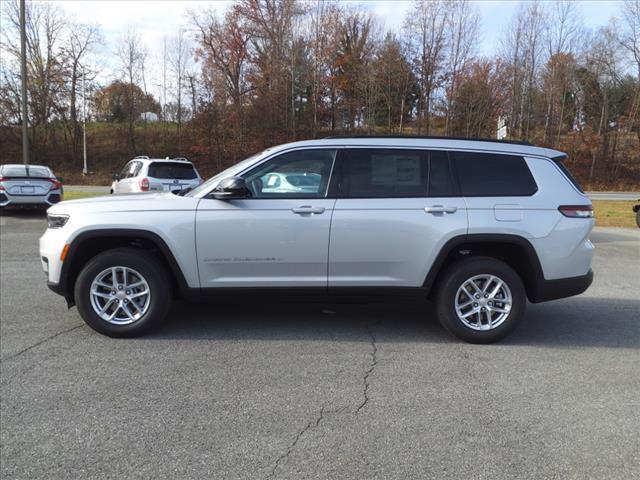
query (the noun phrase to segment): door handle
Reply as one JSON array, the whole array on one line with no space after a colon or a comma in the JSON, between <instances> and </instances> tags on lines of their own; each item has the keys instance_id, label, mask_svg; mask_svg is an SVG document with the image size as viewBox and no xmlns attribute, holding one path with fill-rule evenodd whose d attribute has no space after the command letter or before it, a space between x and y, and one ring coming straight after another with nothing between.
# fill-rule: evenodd
<instances>
[{"instance_id":1,"label":"door handle","mask_svg":"<svg viewBox=\"0 0 640 480\"><path fill-rule=\"evenodd\" d=\"M442 205L433 205L435 206L427 207L424 209L426 213L436 214L440 213L441 214L451 214L456 212L457 211L457 207L450 207Z\"/></svg>"},{"instance_id":2,"label":"door handle","mask_svg":"<svg viewBox=\"0 0 640 480\"><path fill-rule=\"evenodd\" d=\"M320 214L324 213L325 209L325 208L321 207L305 206L307 205L298 207L291 209L293 213L300 214Z\"/></svg>"}]
</instances>

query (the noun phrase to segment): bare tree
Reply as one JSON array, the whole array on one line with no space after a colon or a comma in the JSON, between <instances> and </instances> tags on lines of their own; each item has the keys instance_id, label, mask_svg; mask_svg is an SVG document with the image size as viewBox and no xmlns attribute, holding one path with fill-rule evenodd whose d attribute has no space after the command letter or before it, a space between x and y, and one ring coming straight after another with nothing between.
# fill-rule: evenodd
<instances>
[{"instance_id":1,"label":"bare tree","mask_svg":"<svg viewBox=\"0 0 640 480\"><path fill-rule=\"evenodd\" d=\"M473 56L478 42L479 28L479 15L468 0L453 0L448 4L449 10L447 17L447 38L445 50L448 70L447 75L446 98L446 110L445 133L449 134L449 126L456 96L459 76Z\"/></svg>"},{"instance_id":2,"label":"bare tree","mask_svg":"<svg viewBox=\"0 0 640 480\"><path fill-rule=\"evenodd\" d=\"M90 54L93 47L99 40L99 31L97 25L92 25L73 24L70 25L68 37L65 45L62 49L65 56L68 86L69 106L69 118L70 120L68 129L71 137L72 152L74 159L77 159L80 143L80 127L78 111L78 96L83 80L86 81L88 75L91 79L95 78L95 73L88 63L86 57Z\"/></svg>"},{"instance_id":3,"label":"bare tree","mask_svg":"<svg viewBox=\"0 0 640 480\"><path fill-rule=\"evenodd\" d=\"M121 38L116 50L116 54L120 61L120 65L122 74L129 86L130 97L128 103L129 107L128 118L128 138L131 151L135 154L137 149L136 147L134 126L136 119L136 112L140 110L141 106L135 104L135 100L134 88L140 82L143 70L143 66L146 56L144 48L140 38L137 32L133 27L129 27Z\"/></svg>"},{"instance_id":4,"label":"bare tree","mask_svg":"<svg viewBox=\"0 0 640 480\"><path fill-rule=\"evenodd\" d=\"M170 71L172 75L175 88L174 95L177 107L176 113L178 148L178 153L182 155L182 125L184 117L183 94L189 64L192 57L192 50L184 34L184 30L180 29L177 35L172 41L169 46L168 55L168 62Z\"/></svg>"},{"instance_id":5,"label":"bare tree","mask_svg":"<svg viewBox=\"0 0 640 480\"><path fill-rule=\"evenodd\" d=\"M418 134L420 134L423 124L427 135L431 134L431 117L433 105L433 95L442 84L444 73L444 53L449 12L445 0L416 0L405 21L406 37L408 47L419 83L420 92L417 110L417 122Z\"/></svg>"}]
</instances>

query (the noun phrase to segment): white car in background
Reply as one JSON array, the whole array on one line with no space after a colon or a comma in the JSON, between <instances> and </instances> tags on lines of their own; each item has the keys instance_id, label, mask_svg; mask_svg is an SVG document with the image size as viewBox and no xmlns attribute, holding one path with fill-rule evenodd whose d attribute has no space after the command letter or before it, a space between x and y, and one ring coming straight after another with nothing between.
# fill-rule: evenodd
<instances>
[{"instance_id":1,"label":"white car in background","mask_svg":"<svg viewBox=\"0 0 640 480\"><path fill-rule=\"evenodd\" d=\"M109 192L113 194L126 193L134 193L154 191L161 191L177 193L194 188L204 182L195 167L191 162L184 158L164 159L152 159L147 156L137 156L126 164L120 172L113 175L113 181Z\"/></svg>"}]
</instances>

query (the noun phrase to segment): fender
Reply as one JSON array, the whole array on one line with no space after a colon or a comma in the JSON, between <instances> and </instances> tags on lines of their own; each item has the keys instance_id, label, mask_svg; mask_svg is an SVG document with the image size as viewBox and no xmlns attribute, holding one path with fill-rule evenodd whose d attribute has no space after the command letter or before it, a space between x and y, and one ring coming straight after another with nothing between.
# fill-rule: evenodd
<instances>
[{"instance_id":1,"label":"fender","mask_svg":"<svg viewBox=\"0 0 640 480\"><path fill-rule=\"evenodd\" d=\"M527 264L532 270L533 278L522 278L524 283L529 297L532 302L538 301L540 286L546 282L544 278L543 271L537 254L531 243L525 238L517 235L507 234L467 234L453 237L445 243L438 255L424 281L423 287L429 294L447 259L458 248L462 245L467 244L481 243L486 244L508 244L515 245L523 249L526 255Z\"/></svg>"},{"instance_id":2,"label":"fender","mask_svg":"<svg viewBox=\"0 0 640 480\"><path fill-rule=\"evenodd\" d=\"M61 268L60 281L58 284L48 284L50 289L59 294L65 297L69 306L74 306L73 289L71 283L74 279L74 260L80 251L83 244L88 241L98 238L102 239L110 237L133 237L143 239L151 242L159 249L167 263L171 273L175 279L180 293L187 295L192 294L194 289L189 287L182 271L172 252L163 239L156 233L146 230L123 228L117 229L101 229L91 230L83 232L73 239L71 243L64 263Z\"/></svg>"}]
</instances>

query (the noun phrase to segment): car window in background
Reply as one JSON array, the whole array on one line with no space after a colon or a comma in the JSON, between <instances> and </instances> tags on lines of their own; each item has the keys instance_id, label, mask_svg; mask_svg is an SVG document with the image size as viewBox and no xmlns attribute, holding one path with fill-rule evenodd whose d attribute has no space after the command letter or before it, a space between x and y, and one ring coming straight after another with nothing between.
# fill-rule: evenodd
<instances>
[{"instance_id":1,"label":"car window in background","mask_svg":"<svg viewBox=\"0 0 640 480\"><path fill-rule=\"evenodd\" d=\"M0 175L8 177L27 177L46 178L50 178L53 174L47 167L38 166L10 165L12 166L3 166L0 170Z\"/></svg>"},{"instance_id":2,"label":"car window in background","mask_svg":"<svg viewBox=\"0 0 640 480\"><path fill-rule=\"evenodd\" d=\"M486 153L468 152L454 152L453 155L462 195L467 196L531 196L537 191L537 185L523 157L511 155L502 155Z\"/></svg>"},{"instance_id":3,"label":"car window in background","mask_svg":"<svg viewBox=\"0 0 640 480\"><path fill-rule=\"evenodd\" d=\"M174 162L176 163L164 162L157 162L149 164L148 173L149 177L161 179L193 179L197 178L197 174L192 164Z\"/></svg>"},{"instance_id":4,"label":"car window in background","mask_svg":"<svg viewBox=\"0 0 640 480\"><path fill-rule=\"evenodd\" d=\"M418 150L384 149L351 149L346 152L345 159L345 175L344 196L354 198L370 198L427 197L427 154Z\"/></svg>"},{"instance_id":5,"label":"car window in background","mask_svg":"<svg viewBox=\"0 0 640 480\"><path fill-rule=\"evenodd\" d=\"M128 174L130 170L132 163L133 162L129 162L123 167L119 175L119 176L121 180L124 179L128 178L129 175Z\"/></svg>"}]
</instances>

